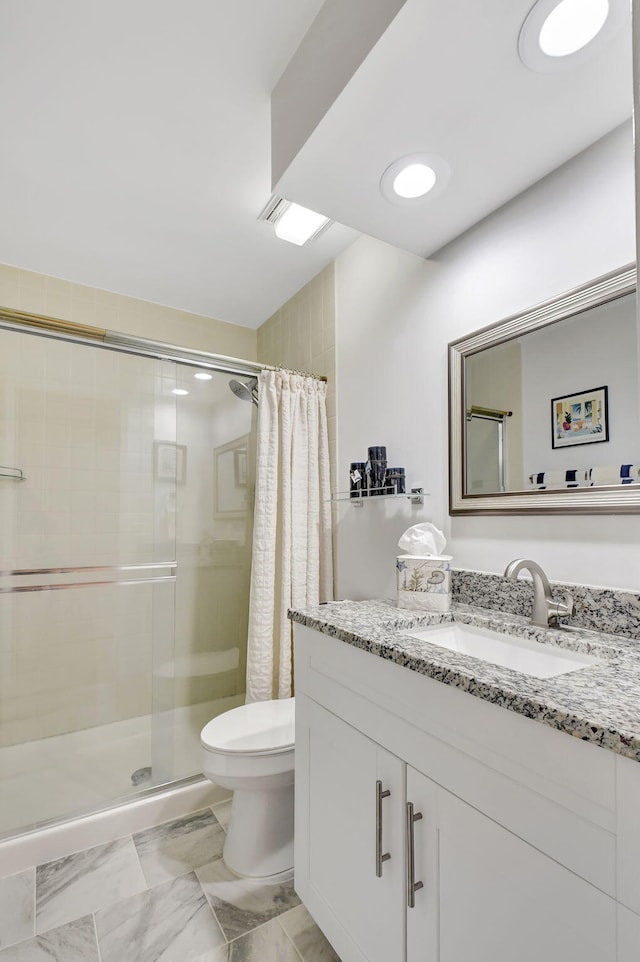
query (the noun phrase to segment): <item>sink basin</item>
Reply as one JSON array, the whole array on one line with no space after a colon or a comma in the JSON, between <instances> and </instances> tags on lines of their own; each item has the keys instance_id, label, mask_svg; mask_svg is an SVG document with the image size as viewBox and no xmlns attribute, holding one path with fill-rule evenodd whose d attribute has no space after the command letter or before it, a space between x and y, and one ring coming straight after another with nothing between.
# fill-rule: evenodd
<instances>
[{"instance_id":1,"label":"sink basin","mask_svg":"<svg viewBox=\"0 0 640 962\"><path fill-rule=\"evenodd\" d=\"M546 679L602 664L601 660L594 656L537 642L533 640L497 632L489 629L461 623L450 623L430 626L422 629L402 632L410 636L441 647L541 679Z\"/></svg>"}]
</instances>

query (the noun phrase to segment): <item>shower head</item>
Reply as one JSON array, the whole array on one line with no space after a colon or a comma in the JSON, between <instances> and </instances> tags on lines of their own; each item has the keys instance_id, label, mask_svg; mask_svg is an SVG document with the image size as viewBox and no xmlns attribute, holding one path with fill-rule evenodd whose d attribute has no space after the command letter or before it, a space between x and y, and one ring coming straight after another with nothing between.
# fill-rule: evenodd
<instances>
[{"instance_id":1,"label":"shower head","mask_svg":"<svg viewBox=\"0 0 640 962\"><path fill-rule=\"evenodd\" d=\"M229 386L234 395L240 399L258 404L257 378L253 377L246 382L243 382L233 379L229 381Z\"/></svg>"}]
</instances>

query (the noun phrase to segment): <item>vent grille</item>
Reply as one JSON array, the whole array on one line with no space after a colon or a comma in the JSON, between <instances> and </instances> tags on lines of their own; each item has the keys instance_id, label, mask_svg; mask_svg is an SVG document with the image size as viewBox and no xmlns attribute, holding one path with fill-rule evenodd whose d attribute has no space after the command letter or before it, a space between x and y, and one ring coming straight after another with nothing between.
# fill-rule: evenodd
<instances>
[{"instance_id":1,"label":"vent grille","mask_svg":"<svg viewBox=\"0 0 640 962\"><path fill-rule=\"evenodd\" d=\"M290 202L276 195L272 196L258 216L258 221L265 221L274 225L290 205Z\"/></svg>"},{"instance_id":2,"label":"vent grille","mask_svg":"<svg viewBox=\"0 0 640 962\"><path fill-rule=\"evenodd\" d=\"M277 195L272 195L266 205L258 216L257 220L275 225L293 203ZM305 243L318 237L334 223L331 219L327 219L316 231L306 238Z\"/></svg>"}]
</instances>

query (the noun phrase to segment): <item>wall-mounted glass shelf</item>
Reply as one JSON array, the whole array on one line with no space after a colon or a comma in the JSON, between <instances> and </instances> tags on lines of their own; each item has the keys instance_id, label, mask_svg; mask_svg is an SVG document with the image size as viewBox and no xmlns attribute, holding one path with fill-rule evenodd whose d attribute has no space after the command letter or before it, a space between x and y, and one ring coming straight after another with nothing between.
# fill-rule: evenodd
<instances>
[{"instance_id":1,"label":"wall-mounted glass shelf","mask_svg":"<svg viewBox=\"0 0 640 962\"><path fill-rule=\"evenodd\" d=\"M399 494L392 490L388 491L384 489L380 489L380 493L373 494L369 491L365 492L336 492L329 500L332 502L348 502L357 507L362 507L364 503L375 502L392 499L397 500L405 500L409 499L413 505L423 505L425 496L427 496L422 488L412 488L410 492Z\"/></svg>"},{"instance_id":2,"label":"wall-mounted glass shelf","mask_svg":"<svg viewBox=\"0 0 640 962\"><path fill-rule=\"evenodd\" d=\"M8 480L25 481L26 477L21 469L7 466L0 466L0 479Z\"/></svg>"}]
</instances>

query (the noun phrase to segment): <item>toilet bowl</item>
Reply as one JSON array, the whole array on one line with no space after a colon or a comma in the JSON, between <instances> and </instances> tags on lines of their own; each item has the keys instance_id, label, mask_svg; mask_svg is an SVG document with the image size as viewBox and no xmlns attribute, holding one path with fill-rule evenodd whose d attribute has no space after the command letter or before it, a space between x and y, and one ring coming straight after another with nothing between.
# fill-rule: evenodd
<instances>
[{"instance_id":1,"label":"toilet bowl","mask_svg":"<svg viewBox=\"0 0 640 962\"><path fill-rule=\"evenodd\" d=\"M201 732L203 773L213 782L234 792L229 825L223 851L224 861L231 871L242 877L285 880L293 877L294 769L294 720L295 698L248 704L228 711L210 721Z\"/></svg>"}]
</instances>

